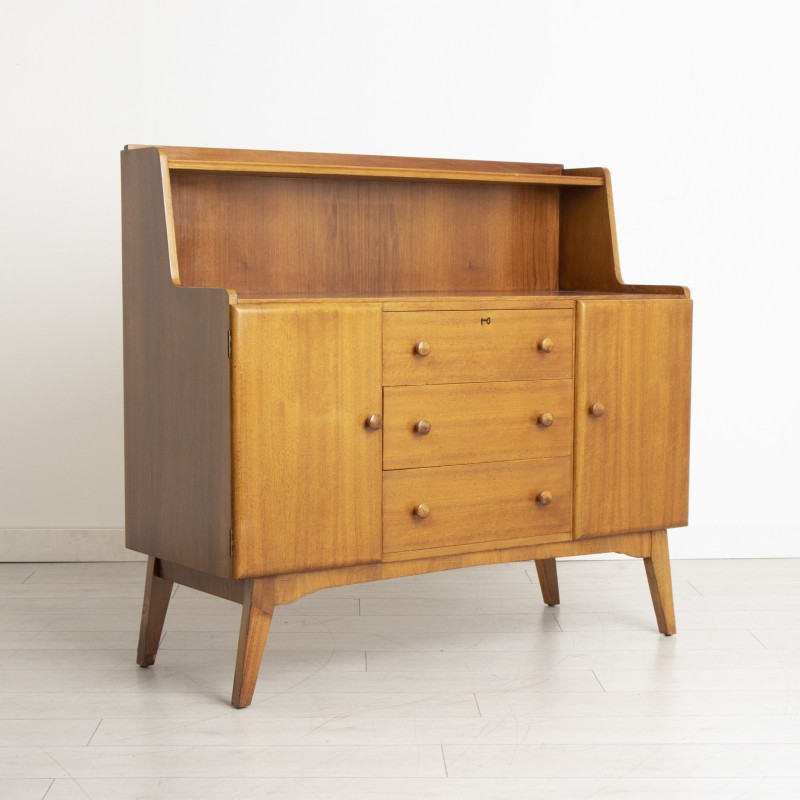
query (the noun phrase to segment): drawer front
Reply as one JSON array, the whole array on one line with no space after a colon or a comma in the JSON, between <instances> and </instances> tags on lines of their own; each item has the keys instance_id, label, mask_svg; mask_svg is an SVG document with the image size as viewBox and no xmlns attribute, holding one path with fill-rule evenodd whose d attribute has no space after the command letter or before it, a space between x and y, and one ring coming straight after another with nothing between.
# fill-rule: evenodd
<instances>
[{"instance_id":1,"label":"drawer front","mask_svg":"<svg viewBox=\"0 0 800 800\"><path fill-rule=\"evenodd\" d=\"M516 539L562 534L568 539L571 528L572 482L571 457L387 471L383 478L383 551L388 553ZM546 505L536 498L547 499L545 492L550 494L552 500Z\"/></svg>"},{"instance_id":2,"label":"drawer front","mask_svg":"<svg viewBox=\"0 0 800 800\"><path fill-rule=\"evenodd\" d=\"M384 391L383 465L386 470L572 455L573 383L568 380L498 382L386 387Z\"/></svg>"},{"instance_id":3,"label":"drawer front","mask_svg":"<svg viewBox=\"0 0 800 800\"><path fill-rule=\"evenodd\" d=\"M573 309L533 310L508 310L487 309L471 311L384 312L383 344L384 386L517 380L534 380L546 378L570 378L573 373Z\"/></svg>"}]
</instances>

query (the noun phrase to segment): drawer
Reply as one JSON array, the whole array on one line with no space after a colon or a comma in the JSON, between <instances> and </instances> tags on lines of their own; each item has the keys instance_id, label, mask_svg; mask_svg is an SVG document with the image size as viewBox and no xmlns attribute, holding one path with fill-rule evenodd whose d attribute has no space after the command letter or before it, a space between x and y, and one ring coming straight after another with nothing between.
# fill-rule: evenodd
<instances>
[{"instance_id":1,"label":"drawer","mask_svg":"<svg viewBox=\"0 0 800 800\"><path fill-rule=\"evenodd\" d=\"M388 553L543 536L552 540L554 534L563 534L567 539L571 530L572 482L571 457L387 471L383 473L383 551ZM552 499L546 506L539 499L543 492L549 492Z\"/></svg>"},{"instance_id":2,"label":"drawer","mask_svg":"<svg viewBox=\"0 0 800 800\"><path fill-rule=\"evenodd\" d=\"M572 379L539 381L516 381L388 387L384 388L383 469L395 469L572 455L573 386Z\"/></svg>"},{"instance_id":3,"label":"drawer","mask_svg":"<svg viewBox=\"0 0 800 800\"><path fill-rule=\"evenodd\" d=\"M534 380L546 378L570 378L573 373L573 309L532 310L509 310L485 309L469 311L383 312L383 363L384 385L408 385L516 380Z\"/></svg>"}]
</instances>

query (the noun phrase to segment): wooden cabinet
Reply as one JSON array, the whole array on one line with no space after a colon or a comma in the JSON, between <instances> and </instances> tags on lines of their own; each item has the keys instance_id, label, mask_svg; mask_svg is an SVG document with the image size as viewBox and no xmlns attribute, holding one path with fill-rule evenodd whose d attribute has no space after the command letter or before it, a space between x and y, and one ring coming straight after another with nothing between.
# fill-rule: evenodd
<instances>
[{"instance_id":1,"label":"wooden cabinet","mask_svg":"<svg viewBox=\"0 0 800 800\"><path fill-rule=\"evenodd\" d=\"M556 557L618 551L644 560L660 632L674 633L666 528L687 523L691 302L682 286L627 286L620 279L609 174L603 169L565 170L558 165L174 148L133 147L122 154L127 544L149 556L138 660L142 666L153 664L173 582L240 602L243 607L232 702L241 708L251 701L274 606L328 586L511 560L535 560L545 603L559 603Z\"/></svg>"}]
</instances>

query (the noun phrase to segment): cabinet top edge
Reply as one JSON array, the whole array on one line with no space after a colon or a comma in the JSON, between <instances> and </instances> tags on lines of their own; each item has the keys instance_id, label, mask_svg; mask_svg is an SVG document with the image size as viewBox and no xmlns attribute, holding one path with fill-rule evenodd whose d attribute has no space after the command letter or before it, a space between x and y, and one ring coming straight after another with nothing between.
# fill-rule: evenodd
<instances>
[{"instance_id":1,"label":"cabinet top edge","mask_svg":"<svg viewBox=\"0 0 800 800\"><path fill-rule=\"evenodd\" d=\"M562 187L603 186L606 178L597 174L566 174L562 164L387 156L295 152L289 151L228 150L207 148L161 147L145 145L126 145L125 150L154 149L166 160L170 173L215 173L280 177L299 177L450 182L524 184Z\"/></svg>"},{"instance_id":2,"label":"cabinet top edge","mask_svg":"<svg viewBox=\"0 0 800 800\"><path fill-rule=\"evenodd\" d=\"M130 144L125 146L125 151L153 147L176 168L189 168L181 165L191 162L201 164L216 164L205 169L217 169L216 162L233 165L251 164L276 166L287 165L346 167L360 167L433 170L446 170L476 172L562 175L563 164L524 162L377 155L266 150L203 148L141 144Z\"/></svg>"}]
</instances>

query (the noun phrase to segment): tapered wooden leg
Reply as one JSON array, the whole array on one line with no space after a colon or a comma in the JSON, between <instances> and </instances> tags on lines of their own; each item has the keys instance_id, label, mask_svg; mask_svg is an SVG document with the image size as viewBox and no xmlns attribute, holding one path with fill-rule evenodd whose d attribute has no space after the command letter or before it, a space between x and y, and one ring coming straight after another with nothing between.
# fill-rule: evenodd
<instances>
[{"instance_id":1,"label":"tapered wooden leg","mask_svg":"<svg viewBox=\"0 0 800 800\"><path fill-rule=\"evenodd\" d=\"M549 606L554 606L560 603L556 561L555 557L548 559L540 559L535 561L537 573L544 602Z\"/></svg>"},{"instance_id":2,"label":"tapered wooden leg","mask_svg":"<svg viewBox=\"0 0 800 800\"><path fill-rule=\"evenodd\" d=\"M160 577L158 573L158 560L151 556L148 561L137 657L137 662L140 666L145 667L152 665L155 661L173 586L173 582Z\"/></svg>"},{"instance_id":3,"label":"tapered wooden leg","mask_svg":"<svg viewBox=\"0 0 800 800\"><path fill-rule=\"evenodd\" d=\"M232 705L237 708L247 707L252 701L261 663L274 607L274 582L268 578L247 580L245 587L238 649L232 697Z\"/></svg>"},{"instance_id":4,"label":"tapered wooden leg","mask_svg":"<svg viewBox=\"0 0 800 800\"><path fill-rule=\"evenodd\" d=\"M659 631L665 635L673 635L676 631L668 543L666 530L652 532L651 538L651 556L644 558L645 568Z\"/></svg>"}]
</instances>

